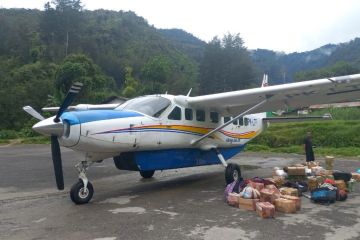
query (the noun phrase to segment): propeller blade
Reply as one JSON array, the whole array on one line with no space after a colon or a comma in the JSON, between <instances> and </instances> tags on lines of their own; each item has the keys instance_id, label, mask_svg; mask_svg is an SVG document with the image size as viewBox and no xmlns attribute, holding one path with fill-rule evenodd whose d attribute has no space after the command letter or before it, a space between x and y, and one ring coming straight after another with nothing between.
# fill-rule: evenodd
<instances>
[{"instance_id":1,"label":"propeller blade","mask_svg":"<svg viewBox=\"0 0 360 240\"><path fill-rule=\"evenodd\" d=\"M30 106L24 106L23 109L25 111L32 116L37 119L41 121L45 119L43 116Z\"/></svg>"},{"instance_id":2,"label":"propeller blade","mask_svg":"<svg viewBox=\"0 0 360 240\"><path fill-rule=\"evenodd\" d=\"M58 122L60 121L60 117L65 110L69 107L77 95L80 91L83 85L82 83L78 82L77 82L72 85L65 98L57 113L56 117L54 118L54 122Z\"/></svg>"},{"instance_id":3,"label":"propeller blade","mask_svg":"<svg viewBox=\"0 0 360 240\"><path fill-rule=\"evenodd\" d=\"M57 187L59 190L63 190L64 188L64 182L63 175L62 164L60 148L57 136L51 136L51 145L52 157L55 175Z\"/></svg>"}]
</instances>

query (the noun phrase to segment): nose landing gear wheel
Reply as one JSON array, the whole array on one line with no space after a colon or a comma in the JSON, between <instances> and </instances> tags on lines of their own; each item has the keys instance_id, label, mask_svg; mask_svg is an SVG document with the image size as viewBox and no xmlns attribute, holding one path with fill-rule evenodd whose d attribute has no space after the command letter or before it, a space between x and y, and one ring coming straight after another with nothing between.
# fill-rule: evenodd
<instances>
[{"instance_id":1,"label":"nose landing gear wheel","mask_svg":"<svg viewBox=\"0 0 360 240\"><path fill-rule=\"evenodd\" d=\"M229 164L228 164L225 170L225 176L226 184L229 184L238 179L241 177L241 173L240 166L236 164L231 163Z\"/></svg>"},{"instance_id":2,"label":"nose landing gear wheel","mask_svg":"<svg viewBox=\"0 0 360 240\"><path fill-rule=\"evenodd\" d=\"M70 191L70 197L72 201L76 204L83 204L88 203L91 199L93 195L94 191L92 184L89 182L88 181L87 188L84 188L84 186L83 181L79 180L78 182L73 185Z\"/></svg>"}]
</instances>

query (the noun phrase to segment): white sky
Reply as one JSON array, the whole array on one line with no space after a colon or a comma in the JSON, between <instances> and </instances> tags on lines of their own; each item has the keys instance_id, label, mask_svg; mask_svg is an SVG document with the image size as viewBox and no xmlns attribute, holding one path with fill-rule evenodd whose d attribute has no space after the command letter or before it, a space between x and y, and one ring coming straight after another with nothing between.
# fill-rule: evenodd
<instances>
[{"instance_id":1,"label":"white sky","mask_svg":"<svg viewBox=\"0 0 360 240\"><path fill-rule=\"evenodd\" d=\"M205 41L209 41L215 36L222 36L228 32L234 34L239 33L245 42L246 46L250 49L262 48L280 51L290 52L311 50L326 44L344 42L360 36L360 0L223 0L219 1L209 0L81 0L86 9L93 10L98 8L117 10L132 10L138 15L143 17L151 24L158 28L180 28ZM37 8L42 10L46 0L0 0L0 7L7 8Z\"/></svg>"}]
</instances>

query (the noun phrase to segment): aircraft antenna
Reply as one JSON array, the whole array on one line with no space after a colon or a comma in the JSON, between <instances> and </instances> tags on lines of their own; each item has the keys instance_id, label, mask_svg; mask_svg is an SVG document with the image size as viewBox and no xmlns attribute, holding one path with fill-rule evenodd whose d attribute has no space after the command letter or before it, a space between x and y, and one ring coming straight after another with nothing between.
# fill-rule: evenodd
<instances>
[{"instance_id":1,"label":"aircraft antenna","mask_svg":"<svg viewBox=\"0 0 360 240\"><path fill-rule=\"evenodd\" d=\"M192 89L191 87L186 96L189 97L192 90Z\"/></svg>"}]
</instances>

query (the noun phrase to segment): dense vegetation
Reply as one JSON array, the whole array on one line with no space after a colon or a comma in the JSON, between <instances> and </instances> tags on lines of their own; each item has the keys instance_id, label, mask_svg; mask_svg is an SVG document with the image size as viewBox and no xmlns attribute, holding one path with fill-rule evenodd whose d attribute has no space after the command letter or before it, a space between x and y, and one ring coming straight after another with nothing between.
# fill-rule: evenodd
<instances>
[{"instance_id":1,"label":"dense vegetation","mask_svg":"<svg viewBox=\"0 0 360 240\"><path fill-rule=\"evenodd\" d=\"M148 24L146 20L132 12L99 10L88 11L82 7L80 0L54 0L45 4L45 11L18 9L0 9L0 114L2 118L0 129L20 129L30 118L20 109L25 105L31 105L36 109L46 106L58 105L72 82L79 81L85 83L85 89L76 101L84 103L99 103L114 95L122 95L126 97L133 97L137 95L168 92L174 94L185 94L192 88L192 93L207 92L214 92L218 89L233 90L249 86L250 77L253 77L253 68L239 35L226 35L223 40L215 38L210 46L182 30L159 30ZM248 68L236 71L236 65L225 67L221 64L224 60L228 63L245 61ZM208 72L210 67L215 76L209 76L203 81L199 71ZM210 53L206 56L213 59L204 59L203 52ZM211 65L202 64L210 61L214 63ZM207 90L207 84L213 88Z\"/></svg>"},{"instance_id":2,"label":"dense vegetation","mask_svg":"<svg viewBox=\"0 0 360 240\"><path fill-rule=\"evenodd\" d=\"M77 101L83 103L100 103L114 95L133 97L140 95L157 93L186 94L191 87L193 95L235 90L258 86L263 73L268 73L271 84L292 80L301 80L360 72L360 39L356 39L346 44L325 46L309 52L288 54L278 53L268 50L247 50L239 34L227 34L221 38L215 37L208 44L179 29L157 29L149 25L146 20L132 12L100 10L90 11L83 8L80 0L53 0L45 5L44 11L23 9L0 9L0 139L9 135L22 137L34 134L27 128L35 121L21 110L23 106L30 105L39 110L43 106L58 106L72 82L79 81L85 83L85 87Z\"/></svg>"},{"instance_id":3,"label":"dense vegetation","mask_svg":"<svg viewBox=\"0 0 360 240\"><path fill-rule=\"evenodd\" d=\"M304 137L308 131L312 132L314 145L316 146L315 153L322 155L328 154L348 156L360 156L360 137L358 133L360 130L360 120L354 120L347 121L341 120L334 120L332 121L310 122L286 123L271 124L264 133L252 141L248 148L251 151L266 151L296 153L304 153L303 144Z\"/></svg>"}]
</instances>

